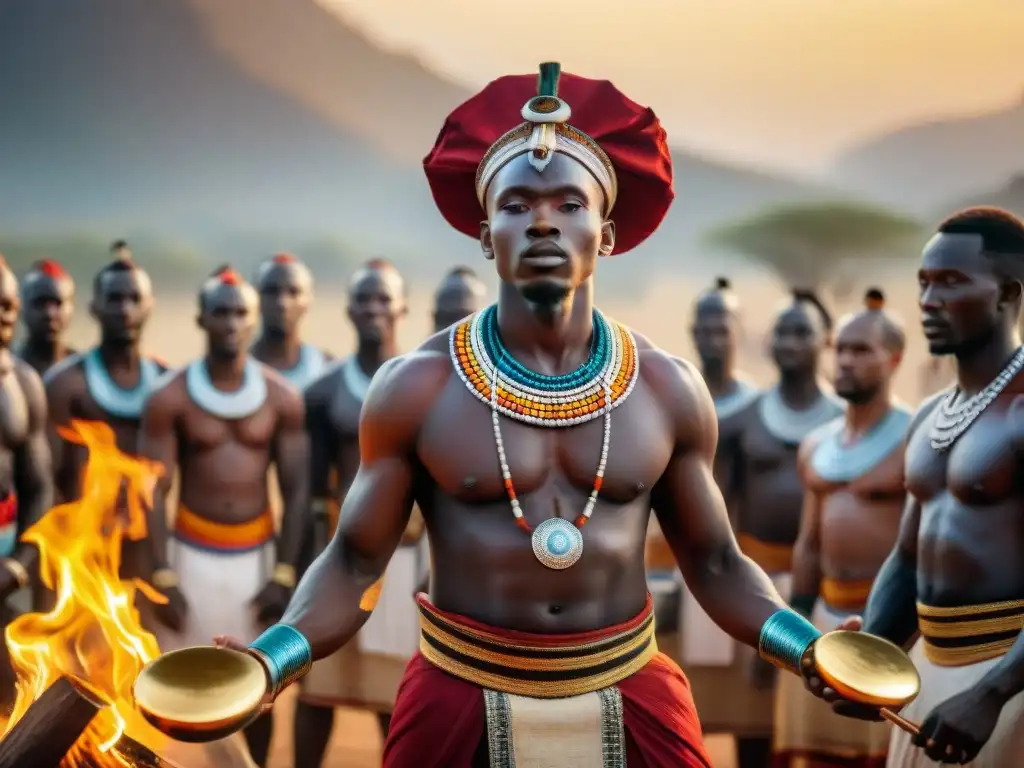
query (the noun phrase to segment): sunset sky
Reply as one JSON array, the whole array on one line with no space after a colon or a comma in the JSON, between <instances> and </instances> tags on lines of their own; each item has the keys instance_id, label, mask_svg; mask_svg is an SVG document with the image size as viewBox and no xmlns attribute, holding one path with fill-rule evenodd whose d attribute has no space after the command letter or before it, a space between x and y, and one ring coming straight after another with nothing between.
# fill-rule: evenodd
<instances>
[{"instance_id":1,"label":"sunset sky","mask_svg":"<svg viewBox=\"0 0 1024 768\"><path fill-rule=\"evenodd\" d=\"M937 117L990 111L1024 99L1024 0L592 0L583 4L546 0L318 0L359 25L386 46L411 52L431 67L476 87L501 74L533 71L540 60L560 60L567 71L611 79L637 101L649 103L663 118L673 143L761 164L811 172L822 170L839 150L873 133Z\"/></svg>"}]
</instances>

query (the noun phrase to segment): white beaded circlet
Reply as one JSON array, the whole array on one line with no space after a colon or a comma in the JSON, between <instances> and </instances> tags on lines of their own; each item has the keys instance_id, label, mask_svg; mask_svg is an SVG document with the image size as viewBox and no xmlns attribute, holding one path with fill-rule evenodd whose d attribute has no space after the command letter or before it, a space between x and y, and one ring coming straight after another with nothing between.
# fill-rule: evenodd
<instances>
[{"instance_id":1,"label":"white beaded circlet","mask_svg":"<svg viewBox=\"0 0 1024 768\"><path fill-rule=\"evenodd\" d=\"M621 328L625 342L632 347L626 354L633 363L627 382L619 382L620 396L613 400L613 381L622 364L623 350L614 342L607 364L583 386L555 395L522 385L514 386L500 373L502 360L492 361L473 326L482 324L470 321L469 335L472 339L473 362L490 376L489 391L486 395L491 409L493 433L504 484L517 525L532 536L532 548L539 562L550 568L560 570L574 565L582 556L583 544L581 529L593 514L606 471L611 433L611 411L624 400L634 386L638 371L635 342L626 329ZM569 426L582 423L603 415L604 423L602 446L594 483L582 513L574 523L558 517L548 519L532 530L525 518L514 488L500 425L500 414L537 426ZM595 408L582 415L558 419L536 417L502 406L499 400L499 385L506 394L546 402L558 405L577 401L587 389L598 387L602 397ZM482 400L485 393L471 381L460 365L456 347L457 328L453 328L451 350L456 369L466 385ZM595 312L612 339L616 339L616 328Z\"/></svg>"},{"instance_id":2,"label":"white beaded circlet","mask_svg":"<svg viewBox=\"0 0 1024 768\"><path fill-rule=\"evenodd\" d=\"M962 391L957 387L952 389L948 395L942 399L929 433L931 447L935 450L941 452L947 451L968 429L1024 367L1024 346L1018 348L1013 356L995 379L979 392L955 405L957 397Z\"/></svg>"}]
</instances>

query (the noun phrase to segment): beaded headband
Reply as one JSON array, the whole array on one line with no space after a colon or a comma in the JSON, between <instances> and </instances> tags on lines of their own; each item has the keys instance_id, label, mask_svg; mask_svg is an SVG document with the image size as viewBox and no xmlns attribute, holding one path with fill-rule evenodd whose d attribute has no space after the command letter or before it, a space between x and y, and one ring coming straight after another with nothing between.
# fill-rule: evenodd
<instances>
[{"instance_id":1,"label":"beaded headband","mask_svg":"<svg viewBox=\"0 0 1024 768\"><path fill-rule=\"evenodd\" d=\"M596 179L605 194L604 215L608 215L614 207L618 188L617 178L612 163L602 148L589 136L568 124L571 113L571 107L557 96L560 67L558 63L541 63L538 81L538 95L530 99L522 108L521 114L525 122L502 135L486 152L477 169L476 180L477 198L483 208L486 190L497 172L515 158L529 153L529 162L539 172L543 172L556 152L569 156L584 166Z\"/></svg>"}]
</instances>

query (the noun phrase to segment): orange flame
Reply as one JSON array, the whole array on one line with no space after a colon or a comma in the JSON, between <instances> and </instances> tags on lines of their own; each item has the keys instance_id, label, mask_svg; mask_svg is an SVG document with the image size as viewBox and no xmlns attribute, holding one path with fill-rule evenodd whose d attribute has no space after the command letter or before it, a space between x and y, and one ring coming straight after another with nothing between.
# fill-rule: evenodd
<instances>
[{"instance_id":1,"label":"orange flame","mask_svg":"<svg viewBox=\"0 0 1024 768\"><path fill-rule=\"evenodd\" d=\"M47 614L31 613L20 616L6 627L6 640L17 679L17 701L6 728L8 732L42 693L62 675L71 675L87 681L108 705L97 715L62 763L65 768L123 766L126 762L112 749L130 723L133 731L142 720L135 712L131 686L144 665L161 654L155 637L142 628L134 600L138 589L153 601L166 602L149 584L119 580L122 537L138 540L146 535L145 509L151 506L155 484L164 471L160 464L125 455L118 450L113 432L106 423L73 421L69 428L57 430L65 440L85 446L89 453L82 477L82 495L78 501L54 507L21 538L38 546L42 580L57 595L56 606Z\"/></svg>"}]
</instances>

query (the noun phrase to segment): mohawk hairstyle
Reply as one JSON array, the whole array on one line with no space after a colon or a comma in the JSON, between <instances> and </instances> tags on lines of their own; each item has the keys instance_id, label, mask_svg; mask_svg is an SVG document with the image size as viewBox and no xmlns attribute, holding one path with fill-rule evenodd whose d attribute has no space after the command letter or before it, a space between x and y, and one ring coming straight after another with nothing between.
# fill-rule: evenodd
<instances>
[{"instance_id":1,"label":"mohawk hairstyle","mask_svg":"<svg viewBox=\"0 0 1024 768\"><path fill-rule=\"evenodd\" d=\"M129 248L129 245L126 240L118 239L113 242L110 246L109 251L113 253L119 250Z\"/></svg>"},{"instance_id":2,"label":"mohawk hairstyle","mask_svg":"<svg viewBox=\"0 0 1024 768\"><path fill-rule=\"evenodd\" d=\"M102 267L96 274L93 281L93 289L94 295L99 295L102 291L102 280L109 274L128 272L134 271L138 268L134 261L129 258L115 258Z\"/></svg>"},{"instance_id":3,"label":"mohawk hairstyle","mask_svg":"<svg viewBox=\"0 0 1024 768\"><path fill-rule=\"evenodd\" d=\"M810 304L818 313L827 332L832 332L834 323L833 317L815 291L811 289L803 288L797 288L792 290L792 295L794 303L799 304Z\"/></svg>"},{"instance_id":4,"label":"mohawk hairstyle","mask_svg":"<svg viewBox=\"0 0 1024 768\"><path fill-rule=\"evenodd\" d=\"M293 254L285 252L281 252L274 255L271 259L272 262L276 264L291 264L299 262L299 259Z\"/></svg>"},{"instance_id":5,"label":"mohawk hairstyle","mask_svg":"<svg viewBox=\"0 0 1024 768\"><path fill-rule=\"evenodd\" d=\"M475 270L467 266L461 265L453 268L445 275L445 279L459 278L468 279L479 279Z\"/></svg>"},{"instance_id":6,"label":"mohawk hairstyle","mask_svg":"<svg viewBox=\"0 0 1024 768\"><path fill-rule=\"evenodd\" d=\"M218 280L224 284L231 285L236 285L244 283L244 279L231 264L225 263L214 270L210 275L210 279Z\"/></svg>"},{"instance_id":7,"label":"mohawk hairstyle","mask_svg":"<svg viewBox=\"0 0 1024 768\"><path fill-rule=\"evenodd\" d=\"M897 353L904 351L906 344L906 335L901 321L885 308L886 302L884 293L879 287L871 287L866 291L863 299L864 309L852 317L865 316L870 317L879 324L883 345L892 352Z\"/></svg>"},{"instance_id":8,"label":"mohawk hairstyle","mask_svg":"<svg viewBox=\"0 0 1024 768\"><path fill-rule=\"evenodd\" d=\"M727 277L717 276L711 286L699 294L694 304L694 314L703 312L712 313L727 313L735 316L739 314L740 306L738 298L732 289L732 283Z\"/></svg>"},{"instance_id":9,"label":"mohawk hairstyle","mask_svg":"<svg viewBox=\"0 0 1024 768\"><path fill-rule=\"evenodd\" d=\"M69 274L61 264L55 260L46 258L38 260L31 265L29 272L36 272L56 280L61 279L70 278Z\"/></svg>"}]
</instances>

